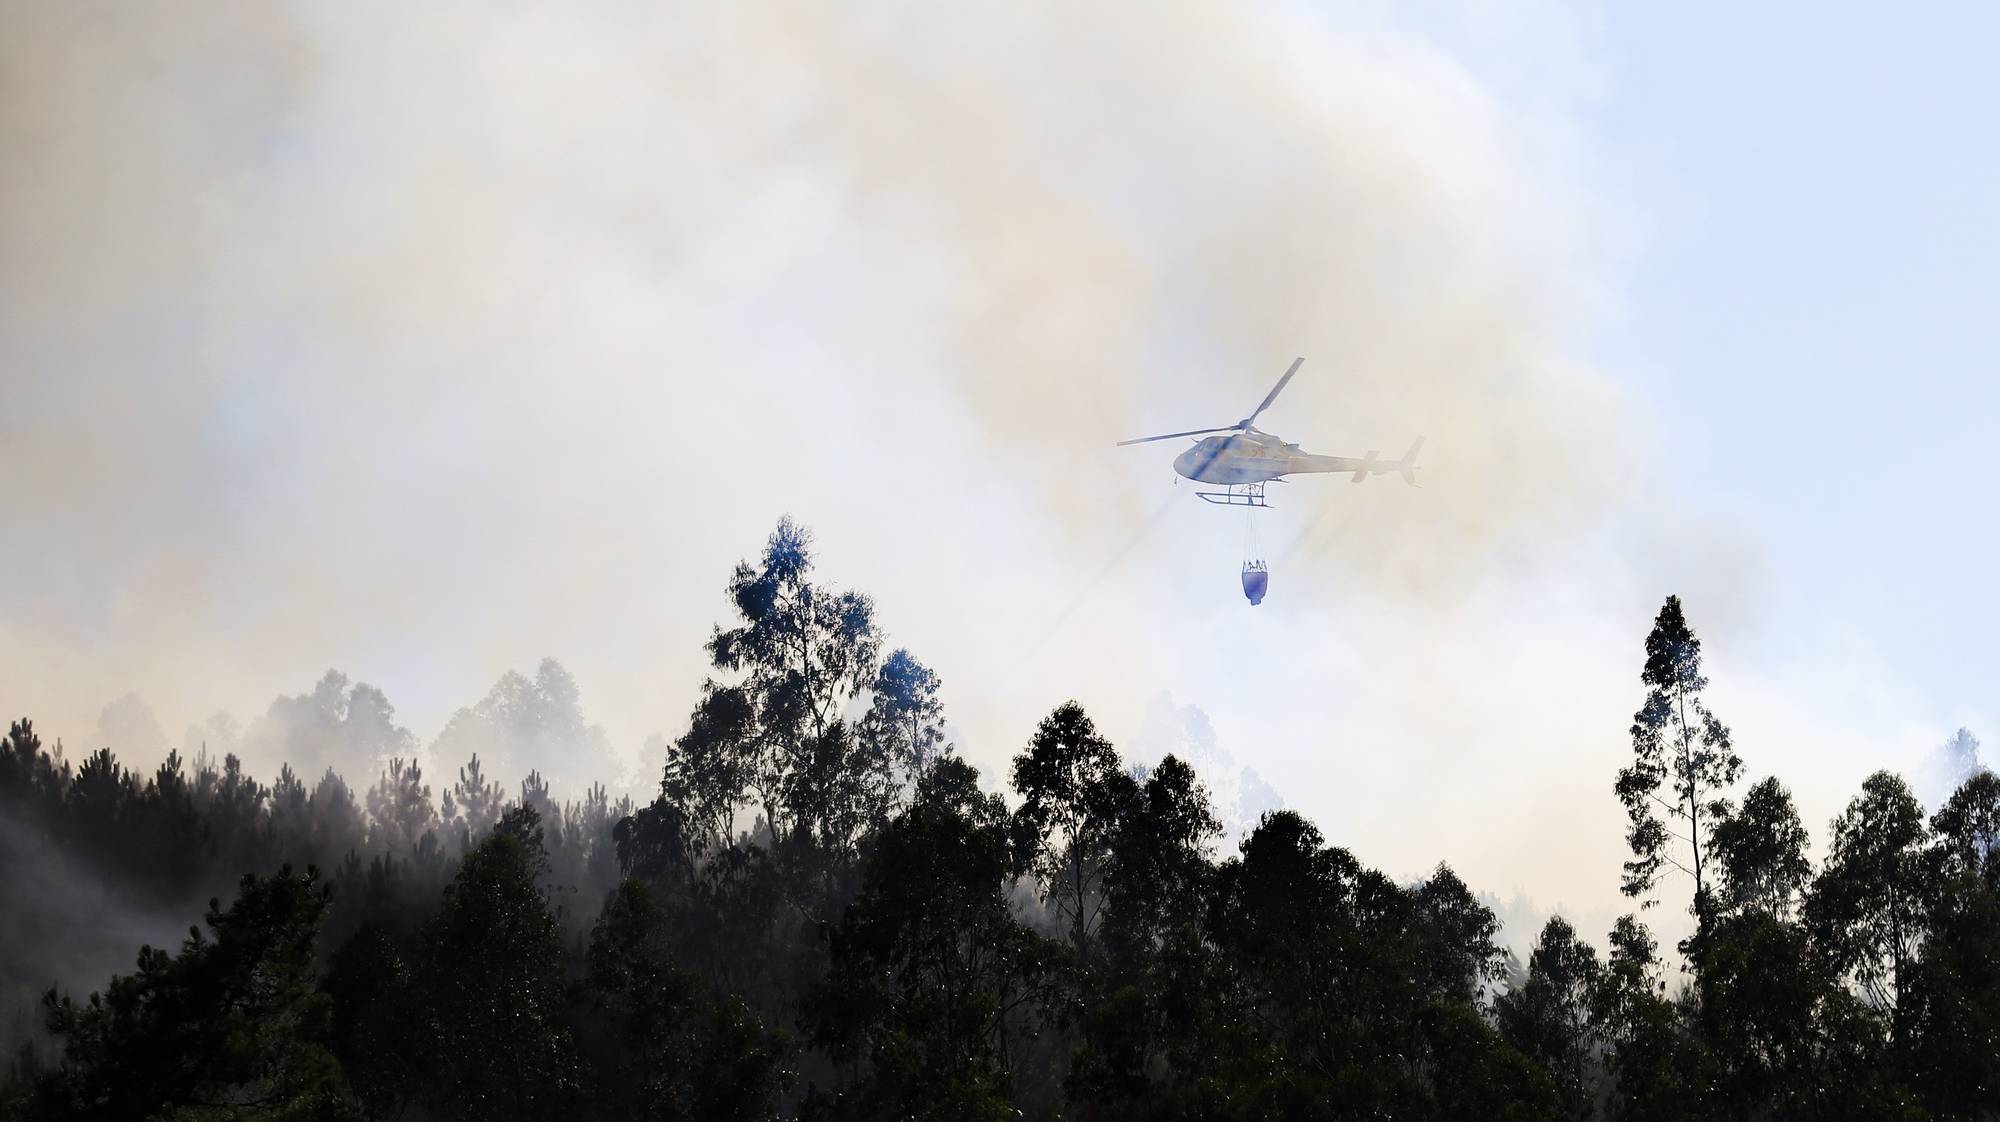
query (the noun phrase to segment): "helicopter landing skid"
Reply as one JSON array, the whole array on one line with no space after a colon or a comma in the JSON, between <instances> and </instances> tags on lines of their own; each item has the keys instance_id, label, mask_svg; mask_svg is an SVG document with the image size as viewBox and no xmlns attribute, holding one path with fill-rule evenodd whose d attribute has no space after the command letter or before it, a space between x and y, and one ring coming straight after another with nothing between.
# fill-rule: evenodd
<instances>
[{"instance_id":1,"label":"helicopter landing skid","mask_svg":"<svg viewBox=\"0 0 2000 1122\"><path fill-rule=\"evenodd\" d=\"M1235 485L1227 485L1223 491L1196 491L1197 496L1204 501L1217 505L1269 508L1270 504L1265 500L1265 482Z\"/></svg>"}]
</instances>

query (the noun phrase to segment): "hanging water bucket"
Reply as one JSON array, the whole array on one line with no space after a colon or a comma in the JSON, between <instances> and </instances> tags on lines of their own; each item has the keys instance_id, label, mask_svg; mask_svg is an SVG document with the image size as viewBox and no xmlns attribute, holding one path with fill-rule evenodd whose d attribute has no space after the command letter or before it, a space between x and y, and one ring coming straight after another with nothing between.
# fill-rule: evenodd
<instances>
[{"instance_id":1,"label":"hanging water bucket","mask_svg":"<svg viewBox=\"0 0 2000 1122\"><path fill-rule=\"evenodd\" d=\"M1242 585L1244 593L1253 606L1260 604L1265 595L1268 584L1268 573L1265 565L1262 561L1252 560L1245 563L1242 572Z\"/></svg>"}]
</instances>

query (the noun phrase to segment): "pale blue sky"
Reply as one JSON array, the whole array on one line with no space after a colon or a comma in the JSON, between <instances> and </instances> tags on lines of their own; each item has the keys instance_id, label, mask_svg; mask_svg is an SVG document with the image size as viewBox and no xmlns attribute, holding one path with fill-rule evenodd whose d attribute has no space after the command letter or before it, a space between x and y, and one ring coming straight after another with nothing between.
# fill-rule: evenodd
<instances>
[{"instance_id":1,"label":"pale blue sky","mask_svg":"<svg viewBox=\"0 0 2000 1122\"><path fill-rule=\"evenodd\" d=\"M1741 512L1770 550L1785 616L1843 618L1875 639L1898 667L1922 683L1935 708L1993 704L2000 605L1991 585L2000 547L2000 470L1993 445L2000 423L2000 150L1993 142L2000 83L1992 55L2000 11L1981 4L1910 5L1611 5L1602 26L1615 81L1591 121L1610 147L1631 154L1644 198L1658 201L1652 235L1629 280L1630 317L1608 352L1643 375L1689 430L1683 484Z\"/></svg>"}]
</instances>

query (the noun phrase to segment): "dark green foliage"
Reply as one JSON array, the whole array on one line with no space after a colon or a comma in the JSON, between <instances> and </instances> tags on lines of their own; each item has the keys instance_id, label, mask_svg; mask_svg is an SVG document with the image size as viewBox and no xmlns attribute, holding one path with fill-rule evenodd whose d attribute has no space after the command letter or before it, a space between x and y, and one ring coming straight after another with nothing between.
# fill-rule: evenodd
<instances>
[{"instance_id":1,"label":"dark green foliage","mask_svg":"<svg viewBox=\"0 0 2000 1122\"><path fill-rule=\"evenodd\" d=\"M1509 1110L1546 1117L1555 1103L1546 1077L1530 1073L1482 1020L1463 1016L1466 1005L1428 995L1437 980L1422 969L1419 934L1424 924L1414 895L1324 841L1313 826L1292 812L1269 813L1242 846L1242 857L1219 870L1214 924L1219 944L1234 964L1249 1014L1257 1026L1271 1078L1242 1088L1233 1110L1247 1117L1445 1117L1448 1102L1463 1110L1484 1090L1512 1087ZM1454 1080L1460 1069L1481 1073L1471 1084ZM1497 1113L1502 1102L1478 1104Z\"/></svg>"},{"instance_id":2,"label":"dark green foliage","mask_svg":"<svg viewBox=\"0 0 2000 1122\"><path fill-rule=\"evenodd\" d=\"M1435 1000L1469 1006L1477 1002L1481 988L1505 977L1505 953L1494 941L1500 926L1491 910L1480 904L1462 880L1446 864L1440 864L1429 879L1416 887L1413 894L1417 923L1415 952L1420 981Z\"/></svg>"},{"instance_id":3,"label":"dark green foliage","mask_svg":"<svg viewBox=\"0 0 2000 1122\"><path fill-rule=\"evenodd\" d=\"M1093 1118L1175 1117L1189 1113L1202 1098L1201 1079L1214 1077L1208 1059L1248 1042L1230 1040L1230 1021L1244 1011L1234 1006L1225 963L1205 932L1214 872L1208 849L1219 826L1202 787L1187 764L1170 755L1151 771L1133 806L1118 824L1104 878L1108 912L1104 928L1107 958L1088 980L1092 988L1082 1003L1081 1032L1069 1079L1071 1100Z\"/></svg>"},{"instance_id":4,"label":"dark green foliage","mask_svg":"<svg viewBox=\"0 0 2000 1122\"><path fill-rule=\"evenodd\" d=\"M1500 996L1493 1005L1501 1035L1516 1048L1542 1065L1556 1083L1566 1117L1583 1118L1597 1098L1591 1070L1591 1053L1594 1042L1592 1003L1601 982L1601 967L1593 948L1578 938L1568 922L1558 916L1549 918L1533 950L1525 984Z\"/></svg>"},{"instance_id":5,"label":"dark green foliage","mask_svg":"<svg viewBox=\"0 0 2000 1122\"><path fill-rule=\"evenodd\" d=\"M517 808L468 856L444 892L440 911L424 934L422 978L431 1017L427 1035L435 1054L429 1105L447 1118L555 1118L574 1106L580 1091L580 1074L572 1040L563 1021L565 957L557 923L539 886L543 853L540 821L530 808Z\"/></svg>"},{"instance_id":6,"label":"dark green foliage","mask_svg":"<svg viewBox=\"0 0 2000 1122\"><path fill-rule=\"evenodd\" d=\"M1995 1112L2000 1100L2000 778L1982 769L1968 778L1931 819L1933 843L1927 874L1932 894L1927 906L1925 939L1900 994L1899 1010L1906 1039L1910 1086L1921 1089L1926 1105L1943 1117L1974 1117Z\"/></svg>"},{"instance_id":7,"label":"dark green foliage","mask_svg":"<svg viewBox=\"0 0 2000 1122\"><path fill-rule=\"evenodd\" d=\"M424 1041L421 1020L410 1015L413 1009L422 1008L423 998L400 952L379 926L367 923L335 953L320 987L332 1002L332 1049L347 1072L362 1113L371 1118L393 1118L418 1095L422 1086Z\"/></svg>"},{"instance_id":8,"label":"dark green foliage","mask_svg":"<svg viewBox=\"0 0 2000 1122\"><path fill-rule=\"evenodd\" d=\"M1794 920L1801 890L1812 870L1804 852L1809 841L1786 790L1776 779L1766 779L1747 791L1742 807L1717 820L1711 839L1719 873L1710 923L1685 946L1700 985L1698 1027L1714 1073L1710 1099L1728 1114L1741 1117L1819 1117L1834 1112L1855 1093L1850 1052L1874 1029L1858 1012L1806 926Z\"/></svg>"},{"instance_id":9,"label":"dark green foliage","mask_svg":"<svg viewBox=\"0 0 2000 1122\"><path fill-rule=\"evenodd\" d=\"M1633 1120L1702 1119L1721 1117L1712 1106L1712 1091L1716 1077L1699 1033L1682 1016L1683 1010L1667 999L1655 940L1643 924L1630 914L1617 920L1609 939L1611 950L1592 1009L1596 1028L1606 1047L1605 1065L1610 1081L1606 1113L1613 1118Z\"/></svg>"},{"instance_id":10,"label":"dark green foliage","mask_svg":"<svg viewBox=\"0 0 2000 1122\"><path fill-rule=\"evenodd\" d=\"M1805 852L1810 839L1792 803L1790 792L1774 777L1763 780L1747 791L1741 808L1716 821L1712 834L1712 852L1720 868L1716 907L1722 914L1755 911L1780 920L1790 918L1812 870Z\"/></svg>"},{"instance_id":11,"label":"dark green foliage","mask_svg":"<svg viewBox=\"0 0 2000 1122\"><path fill-rule=\"evenodd\" d=\"M1696 930L1670 963L1631 915L1611 930L1604 960L1564 919L1550 918L1521 973L1512 976L1495 917L1447 864L1409 885L1368 867L1296 812L1268 813L1227 861L1213 853L1218 818L1195 771L1179 758L1131 770L1075 701L1054 709L1013 762L1014 810L944 743L939 678L903 650L882 661L868 598L815 587L804 532L787 521L728 585L737 620L710 640L715 669L682 737L666 745L659 796L640 810L593 784L566 803L537 770L502 787L480 760L590 739L568 673L547 662L534 682L513 674L451 727L469 760L436 804L381 693L331 673L312 694L279 700L252 739L297 748L300 764L352 747L392 762L361 799L332 768L284 766L265 788L230 754L131 770L107 747L75 764L16 721L0 751L0 936L0 996L46 987L53 948L90 941L99 912L184 922L192 895L249 878L174 955L152 949L85 1004L50 996L47 1038L20 1042L0 1094L0 1119L93 1118L1204 1119L1988 1119L2000 1117L2000 778L1974 771L1929 819L1899 778L1879 772L1834 823L1818 870L1789 791L1772 777L1729 799L1739 768L1728 733L1704 706L1700 645L1671 597L1650 634L1631 760L1616 786L1631 821L1625 890L1644 896L1671 867L1691 873ZM121 960L139 940L104 924ZM311 860L330 871L295 877L283 863Z\"/></svg>"},{"instance_id":12,"label":"dark green foliage","mask_svg":"<svg viewBox=\"0 0 2000 1122\"><path fill-rule=\"evenodd\" d=\"M1059 961L1054 945L1012 920L1003 890L1010 869L1008 815L999 798L980 794L970 767L947 759L925 773L909 811L884 826L868 843L860 895L831 934L831 972L809 1005L816 1038L854 1075L844 1092L821 1107L847 1117L1008 1118L1013 1050L1034 1030L1034 1010L1048 1001Z\"/></svg>"},{"instance_id":13,"label":"dark green foliage","mask_svg":"<svg viewBox=\"0 0 2000 1122\"><path fill-rule=\"evenodd\" d=\"M1151 771L1141 790L1117 820L1103 877L1111 915L1106 927L1109 936L1124 956L1141 956L1178 935L1198 932L1213 872L1209 850L1220 826L1201 785L1189 765L1170 755ZM1108 780L1121 789L1125 784Z\"/></svg>"},{"instance_id":14,"label":"dark green foliage","mask_svg":"<svg viewBox=\"0 0 2000 1122\"><path fill-rule=\"evenodd\" d=\"M1944 879L1969 877L1993 891L2000 891L2000 777L1989 771L1982 770L1970 776L1947 800L1932 818L1931 829L1937 848L1935 875Z\"/></svg>"},{"instance_id":15,"label":"dark green foliage","mask_svg":"<svg viewBox=\"0 0 2000 1122\"><path fill-rule=\"evenodd\" d=\"M697 979L674 966L664 920L643 881L627 880L611 895L595 927L587 956L587 981L595 1007L615 1041L614 1055L600 1070L599 1098L606 1113L616 1117L697 1122L750 1122L777 1117L776 1102L791 1081L789 1040L768 1031L738 999L709 1000Z\"/></svg>"},{"instance_id":16,"label":"dark green foliage","mask_svg":"<svg viewBox=\"0 0 2000 1122\"><path fill-rule=\"evenodd\" d=\"M1862 791L1834 823L1828 855L1807 901L1804 916L1835 973L1852 976L1874 1010L1893 1017L1901 988L1923 939L1925 904L1934 890L1923 851L1928 838L1922 809L1903 781L1889 772L1877 772L1865 780Z\"/></svg>"},{"instance_id":17,"label":"dark green foliage","mask_svg":"<svg viewBox=\"0 0 2000 1122\"><path fill-rule=\"evenodd\" d=\"M210 938L192 928L178 955L142 947L135 974L114 977L107 988L81 1005L51 990L45 1001L49 1029L65 1041L62 1065L42 1079L29 1113L36 1117L134 1119L159 1116L191 1119L244 1117L302 1119L338 1117L345 1102L339 1065L327 1049L329 1001L316 991L313 945L329 893L310 869L301 877L286 869L269 878L244 876L238 898L225 910L212 902L207 918Z\"/></svg>"},{"instance_id":18,"label":"dark green foliage","mask_svg":"<svg viewBox=\"0 0 2000 1122\"><path fill-rule=\"evenodd\" d=\"M1033 839L1029 865L1043 887L1045 899L1056 912L1078 956L1086 959L1103 907L1102 883L1112 841L1136 797L1136 783L1122 770L1115 752L1076 702L1064 703L1041 722L1027 748L1014 762L1010 779L1023 800L1017 813L1025 835Z\"/></svg>"}]
</instances>

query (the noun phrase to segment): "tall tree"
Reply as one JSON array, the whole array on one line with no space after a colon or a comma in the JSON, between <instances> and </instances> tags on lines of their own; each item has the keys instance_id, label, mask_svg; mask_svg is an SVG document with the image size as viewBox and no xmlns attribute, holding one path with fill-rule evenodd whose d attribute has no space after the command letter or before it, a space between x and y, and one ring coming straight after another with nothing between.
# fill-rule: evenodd
<instances>
[{"instance_id":1,"label":"tall tree","mask_svg":"<svg viewBox=\"0 0 2000 1122\"><path fill-rule=\"evenodd\" d=\"M1927 896L1933 886L1923 852L1929 839L1922 808L1901 777L1879 770L1864 781L1862 790L1833 824L1828 854L1806 904L1806 919L1813 935L1837 970L1851 975L1876 1010L1893 1015L1900 990L1922 941Z\"/></svg>"},{"instance_id":2,"label":"tall tree","mask_svg":"<svg viewBox=\"0 0 2000 1122\"><path fill-rule=\"evenodd\" d=\"M607 1018L617 1046L615 1062L600 1090L606 1113L619 1117L696 1122L758 1122L776 1117L776 1101L790 1080L790 1041L766 1029L735 1000L710 1001L698 980L673 962L665 919L643 882L629 878L614 891L593 929L587 957L587 983L597 1011Z\"/></svg>"},{"instance_id":3,"label":"tall tree","mask_svg":"<svg viewBox=\"0 0 2000 1122\"><path fill-rule=\"evenodd\" d=\"M553 659L543 659L532 678L513 670L506 671L477 704L457 710L430 748L433 761L459 760L478 752L489 774L504 784L536 767L543 771L558 794L570 795L600 776L593 772L612 763L610 740L602 727L590 723L582 710L580 689L573 675Z\"/></svg>"},{"instance_id":4,"label":"tall tree","mask_svg":"<svg viewBox=\"0 0 2000 1122\"><path fill-rule=\"evenodd\" d=\"M1982 769L1968 776L1932 817L1931 826L1944 876L1967 875L2000 893L2000 776Z\"/></svg>"},{"instance_id":5,"label":"tall tree","mask_svg":"<svg viewBox=\"0 0 2000 1122\"><path fill-rule=\"evenodd\" d=\"M1592 1013L1605 1047L1605 1064L1612 1081L1607 1098L1607 1116L1629 1122L1659 1122L1719 1118L1710 1099L1716 1076L1699 1036L1686 1030L1672 1001L1668 1000L1656 939L1634 915L1619 917L1609 937L1610 951Z\"/></svg>"},{"instance_id":6,"label":"tall tree","mask_svg":"<svg viewBox=\"0 0 2000 1122\"><path fill-rule=\"evenodd\" d=\"M348 1074L350 1086L364 1115L383 1120L399 1117L423 1087L426 1070L421 1018L412 1014L422 1008L422 998L402 954L380 926L366 922L335 952L320 988L331 1000L333 1050Z\"/></svg>"},{"instance_id":7,"label":"tall tree","mask_svg":"<svg viewBox=\"0 0 2000 1122\"><path fill-rule=\"evenodd\" d=\"M282 765L279 775L270 788L268 820L271 846L282 860L302 865L308 862L331 861L334 856L315 853L312 848L309 792L290 764Z\"/></svg>"},{"instance_id":8,"label":"tall tree","mask_svg":"<svg viewBox=\"0 0 2000 1122\"><path fill-rule=\"evenodd\" d=\"M1812 949L1805 929L1792 919L1811 868L1805 852L1809 840L1785 787L1772 777L1751 786L1740 807L1717 819L1710 837L1717 884L1710 922L1684 946L1699 982L1699 1003L1692 1011L1718 1071L1713 1087L1718 1107L1745 1117L1813 1115L1830 1102L1827 1089L1844 1085L1823 1035L1838 1018L1829 1015L1830 1003L1839 1001L1835 979Z\"/></svg>"},{"instance_id":9,"label":"tall tree","mask_svg":"<svg viewBox=\"0 0 2000 1122\"><path fill-rule=\"evenodd\" d=\"M1269 813L1241 846L1242 857L1220 868L1212 922L1219 945L1234 961L1272 1071L1270 1083L1255 1092L1262 1114L1287 1117L1394 1116L1417 1112L1422 1093L1414 1011L1423 1004L1409 934L1416 920L1407 894L1378 871L1365 868L1346 850L1326 844L1318 829L1293 811Z\"/></svg>"},{"instance_id":10,"label":"tall tree","mask_svg":"<svg viewBox=\"0 0 2000 1122\"><path fill-rule=\"evenodd\" d=\"M1172 1117L1192 1111L1206 1072L1201 1058L1232 1047L1227 1027L1233 1018L1225 962L1206 933L1214 873L1208 849L1220 828L1205 791L1188 764L1170 754L1148 773L1135 805L1118 825L1105 872L1106 913L1103 925L1106 969L1084 980L1078 1040L1067 1081L1071 1105L1089 1119Z\"/></svg>"},{"instance_id":11,"label":"tall tree","mask_svg":"<svg viewBox=\"0 0 2000 1122\"><path fill-rule=\"evenodd\" d=\"M1529 972L1524 984L1496 998L1493 1011L1503 1036L1516 1047L1542 1064L1555 1080L1568 1117L1578 1120L1588 1115L1596 1097L1591 1063L1596 1031L1592 1014L1603 969L1593 948L1577 937L1573 927L1559 915L1549 918L1530 956Z\"/></svg>"},{"instance_id":12,"label":"tall tree","mask_svg":"<svg viewBox=\"0 0 2000 1122\"><path fill-rule=\"evenodd\" d=\"M495 831L467 855L425 937L424 977L429 996L436 1064L431 1106L449 1118L556 1119L575 1104L579 1076L570 1034L563 1021L565 960L558 925L539 887L543 853L542 828L532 809L522 807L509 811Z\"/></svg>"},{"instance_id":13,"label":"tall tree","mask_svg":"<svg viewBox=\"0 0 2000 1122\"><path fill-rule=\"evenodd\" d=\"M1087 959L1090 940L1097 931L1103 904L1102 881L1113 838L1136 799L1136 781L1121 769L1116 752L1077 703L1070 700L1043 719L1025 750L1014 759L1011 780L1023 800L1016 814L1036 841L1033 865L1045 897L1065 923L1078 956Z\"/></svg>"},{"instance_id":14,"label":"tall tree","mask_svg":"<svg viewBox=\"0 0 2000 1122\"><path fill-rule=\"evenodd\" d=\"M1732 747L1729 731L1709 709L1702 695L1709 682L1702 672L1701 644L1686 620L1679 597L1669 595L1648 636L1641 679L1648 693L1629 730L1635 761L1619 772L1615 789L1631 820L1627 839L1634 858L1625 863L1624 894L1645 898L1668 866L1689 874L1694 882L1694 908L1699 926L1707 922L1712 877L1704 867L1704 832L1723 812L1723 795L1737 780L1742 764ZM1667 821L1680 821L1685 834L1669 828Z\"/></svg>"},{"instance_id":15,"label":"tall tree","mask_svg":"<svg viewBox=\"0 0 2000 1122\"><path fill-rule=\"evenodd\" d=\"M691 841L697 850L728 845L735 840L737 810L758 775L759 761L755 748L759 734L757 708L751 695L744 689L720 685L706 681L687 730L668 747L660 791L661 804L672 807L691 832Z\"/></svg>"},{"instance_id":16,"label":"tall tree","mask_svg":"<svg viewBox=\"0 0 2000 1122\"><path fill-rule=\"evenodd\" d=\"M466 846L474 844L497 822L505 803L500 784L486 776L478 752L473 752L466 764L459 769L457 782L452 789L458 811L463 820Z\"/></svg>"},{"instance_id":17,"label":"tall tree","mask_svg":"<svg viewBox=\"0 0 2000 1122\"><path fill-rule=\"evenodd\" d=\"M1412 895L1418 918L1417 944L1421 971L1434 998L1471 1007L1478 1002L1481 989L1500 980L1506 975L1506 954L1495 941L1500 924L1491 910L1479 902L1467 885L1446 864L1440 863L1430 878L1414 888Z\"/></svg>"},{"instance_id":18,"label":"tall tree","mask_svg":"<svg viewBox=\"0 0 2000 1122\"><path fill-rule=\"evenodd\" d=\"M244 773L239 758L233 754L227 754L220 770L207 763L198 769L193 794L196 808L202 816L219 864L232 876L248 871L257 864L266 841L267 813L264 805L271 792Z\"/></svg>"},{"instance_id":19,"label":"tall tree","mask_svg":"<svg viewBox=\"0 0 2000 1122\"><path fill-rule=\"evenodd\" d=\"M422 772L416 761L392 758L375 787L368 792L367 803L372 825L371 835L376 845L405 855L413 852L417 844L437 823L436 811L431 801L431 788L422 782Z\"/></svg>"},{"instance_id":20,"label":"tall tree","mask_svg":"<svg viewBox=\"0 0 2000 1122\"><path fill-rule=\"evenodd\" d=\"M869 838L862 891L831 935L832 970L808 1006L815 1036L857 1076L837 1101L816 1104L824 1114L862 1118L1010 1118L1018 1115L1009 1102L1013 1045L1036 1009L1045 1004L1054 966L1053 945L1014 921L1003 893L1011 868L1008 816L998 797L981 794L971 767L946 759L923 776L913 806Z\"/></svg>"},{"instance_id":21,"label":"tall tree","mask_svg":"<svg viewBox=\"0 0 2000 1122\"><path fill-rule=\"evenodd\" d=\"M1204 789L1188 764L1170 754L1150 771L1135 800L1116 823L1104 878L1109 911L1105 930L1127 954L1143 954L1163 942L1177 926L1201 923L1213 874L1209 848L1221 828Z\"/></svg>"},{"instance_id":22,"label":"tall tree","mask_svg":"<svg viewBox=\"0 0 2000 1122\"><path fill-rule=\"evenodd\" d=\"M1806 852L1810 839L1795 809L1789 790L1773 776L1754 785L1745 795L1742 806L1716 821L1711 836L1711 855L1720 866L1717 910L1727 913L1755 910L1779 920L1789 919L1812 870Z\"/></svg>"},{"instance_id":23,"label":"tall tree","mask_svg":"<svg viewBox=\"0 0 2000 1122\"><path fill-rule=\"evenodd\" d=\"M244 738L244 752L252 759L266 764L291 763L303 776L339 766L364 766L378 759L413 755L419 745L409 730L395 724L395 710L382 691L365 683L351 683L346 675L330 668L310 693L276 698L264 716L253 723Z\"/></svg>"},{"instance_id":24,"label":"tall tree","mask_svg":"<svg viewBox=\"0 0 2000 1122\"><path fill-rule=\"evenodd\" d=\"M739 562L727 590L738 617L736 627L716 628L707 646L715 669L741 675L735 685L705 681L693 726L678 748L687 761L677 771L701 777L694 785L709 800L737 801L745 792L729 787L740 779L762 804L775 839L781 840L800 823L791 802L795 779L806 772L843 706L875 680L880 648L872 601L863 594L822 589L811 580L810 534L785 517L770 536L758 567Z\"/></svg>"},{"instance_id":25,"label":"tall tree","mask_svg":"<svg viewBox=\"0 0 2000 1122\"><path fill-rule=\"evenodd\" d=\"M2000 1102L2000 777L1981 769L1968 778L1932 817L1934 897L1928 908L1925 941L1900 1000L1910 1037L1907 1048L1913 1083L1922 1089L1927 1105L1941 1117L1979 1117Z\"/></svg>"},{"instance_id":26,"label":"tall tree","mask_svg":"<svg viewBox=\"0 0 2000 1122\"><path fill-rule=\"evenodd\" d=\"M365 820L349 786L332 768L328 766L316 783L308 801L308 810L311 820L311 849L330 861L341 859L356 851L365 841Z\"/></svg>"}]
</instances>

